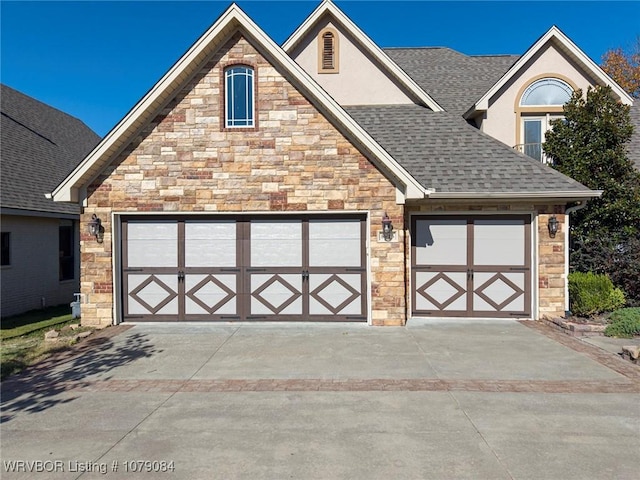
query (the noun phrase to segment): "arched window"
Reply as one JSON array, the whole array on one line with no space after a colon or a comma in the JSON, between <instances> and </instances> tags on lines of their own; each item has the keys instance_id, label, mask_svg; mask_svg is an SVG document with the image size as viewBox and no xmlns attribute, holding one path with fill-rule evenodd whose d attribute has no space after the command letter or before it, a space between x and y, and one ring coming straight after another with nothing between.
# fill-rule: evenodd
<instances>
[{"instance_id":1,"label":"arched window","mask_svg":"<svg viewBox=\"0 0 640 480\"><path fill-rule=\"evenodd\" d=\"M238 65L230 67L225 70L225 127L254 127L255 94L254 71L250 66Z\"/></svg>"},{"instance_id":2,"label":"arched window","mask_svg":"<svg viewBox=\"0 0 640 480\"><path fill-rule=\"evenodd\" d=\"M569 85L561 80L554 78L545 78L535 82L528 86L521 96L520 106L559 106L563 105L570 100L573 90Z\"/></svg>"},{"instance_id":3,"label":"arched window","mask_svg":"<svg viewBox=\"0 0 640 480\"><path fill-rule=\"evenodd\" d=\"M320 34L318 38L319 42L318 46L319 58L319 73L338 73L338 63L339 59L338 50L338 38L336 32L332 29L324 29Z\"/></svg>"},{"instance_id":4,"label":"arched window","mask_svg":"<svg viewBox=\"0 0 640 480\"><path fill-rule=\"evenodd\" d=\"M552 126L552 121L563 118L563 105L569 101L573 93L573 87L561 79L551 77L545 77L534 81L523 90L516 104L516 111L519 118L519 126L516 135L516 147L522 152L531 157L546 163L549 159L544 155L543 148L546 133Z\"/></svg>"}]
</instances>

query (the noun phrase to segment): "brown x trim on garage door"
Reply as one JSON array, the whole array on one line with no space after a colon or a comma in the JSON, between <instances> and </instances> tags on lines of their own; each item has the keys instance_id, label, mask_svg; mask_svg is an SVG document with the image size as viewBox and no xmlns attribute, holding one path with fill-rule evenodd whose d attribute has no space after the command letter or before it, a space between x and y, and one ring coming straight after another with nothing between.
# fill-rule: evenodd
<instances>
[{"instance_id":1,"label":"brown x trim on garage door","mask_svg":"<svg viewBox=\"0 0 640 480\"><path fill-rule=\"evenodd\" d=\"M411 220L412 244L411 278L412 282L412 312L414 316L495 317L531 317L531 221L528 215L457 216L446 215L416 216Z\"/></svg>"},{"instance_id":2,"label":"brown x trim on garage door","mask_svg":"<svg viewBox=\"0 0 640 480\"><path fill-rule=\"evenodd\" d=\"M271 321L366 321L366 218L362 215L340 215L242 216L147 216L143 217L127 216L122 218L122 291L124 320L149 321L243 321L248 320Z\"/></svg>"}]
</instances>

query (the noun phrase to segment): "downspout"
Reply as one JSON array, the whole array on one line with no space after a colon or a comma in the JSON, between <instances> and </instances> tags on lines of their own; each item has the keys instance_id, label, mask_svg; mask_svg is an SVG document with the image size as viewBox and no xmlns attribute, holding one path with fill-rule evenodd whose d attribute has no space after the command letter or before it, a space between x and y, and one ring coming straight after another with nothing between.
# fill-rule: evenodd
<instances>
[{"instance_id":1,"label":"downspout","mask_svg":"<svg viewBox=\"0 0 640 480\"><path fill-rule=\"evenodd\" d=\"M570 225L570 214L586 207L587 202L578 202L578 203L565 209L565 280L565 318L571 314L569 304L569 292L568 279L569 269Z\"/></svg>"}]
</instances>

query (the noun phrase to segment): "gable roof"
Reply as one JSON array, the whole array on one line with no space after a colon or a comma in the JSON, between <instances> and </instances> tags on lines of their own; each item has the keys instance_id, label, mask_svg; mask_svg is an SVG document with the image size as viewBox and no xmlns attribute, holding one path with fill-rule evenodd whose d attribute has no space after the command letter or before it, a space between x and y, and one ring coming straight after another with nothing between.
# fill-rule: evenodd
<instances>
[{"instance_id":1,"label":"gable roof","mask_svg":"<svg viewBox=\"0 0 640 480\"><path fill-rule=\"evenodd\" d=\"M471 126L460 116L446 112L432 112L418 105L387 105L383 106L356 106L346 107L347 111L420 182L435 189L428 198L460 198L559 199L566 201L592 198L602 192L592 190L536 160L519 153L497 140ZM393 129L389 129L389 124L395 125Z\"/></svg>"},{"instance_id":2,"label":"gable roof","mask_svg":"<svg viewBox=\"0 0 640 480\"><path fill-rule=\"evenodd\" d=\"M405 87L411 96L434 111L442 111L443 109L415 80L390 59L386 53L381 49L354 23L338 8L329 0L323 0L320 4L291 35L282 46L283 50L290 54L298 44L316 24L327 15L340 24L364 49L368 53L396 80Z\"/></svg>"},{"instance_id":3,"label":"gable roof","mask_svg":"<svg viewBox=\"0 0 640 480\"><path fill-rule=\"evenodd\" d=\"M0 85L1 123L1 140L0 161L1 165L0 204L3 209L13 209L46 213L79 214L78 206L55 203L45 197L82 159L99 141L100 137L81 121L65 113L5 85Z\"/></svg>"},{"instance_id":4,"label":"gable roof","mask_svg":"<svg viewBox=\"0 0 640 480\"><path fill-rule=\"evenodd\" d=\"M406 72L448 112L460 115L464 114L474 102L496 83L505 72L512 66L519 56L511 55L469 56L446 47L427 47L425 48L384 48L385 53Z\"/></svg>"},{"instance_id":5,"label":"gable roof","mask_svg":"<svg viewBox=\"0 0 640 480\"><path fill-rule=\"evenodd\" d=\"M470 118L475 112L487 110L491 98L509 81L513 78L524 68L528 61L550 42L554 43L555 45L572 58L586 71L590 73L601 85L609 85L617 96L621 99L622 103L629 105L633 104L633 99L615 82L596 64L585 54L562 32L556 26L552 26L549 30L534 43L491 88L469 108L465 114L465 118Z\"/></svg>"},{"instance_id":6,"label":"gable roof","mask_svg":"<svg viewBox=\"0 0 640 480\"><path fill-rule=\"evenodd\" d=\"M405 198L423 198L429 190L415 180L398 162L374 141L364 129L348 115L342 107L324 90L235 4L231 4L219 18L189 49L87 156L55 189L51 194L54 201L81 201L86 193L86 186L129 144L136 134L143 127L173 98L177 91L193 77L204 63L236 32L240 31L271 63L280 68L289 81L305 95L323 114L334 125L357 146L401 189Z\"/></svg>"}]
</instances>

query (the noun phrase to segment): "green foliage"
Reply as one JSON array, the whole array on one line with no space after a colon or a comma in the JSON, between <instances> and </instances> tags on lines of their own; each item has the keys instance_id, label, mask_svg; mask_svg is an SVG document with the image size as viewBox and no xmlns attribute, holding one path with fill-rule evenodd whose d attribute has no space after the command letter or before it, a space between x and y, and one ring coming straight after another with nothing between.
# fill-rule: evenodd
<instances>
[{"instance_id":1,"label":"green foliage","mask_svg":"<svg viewBox=\"0 0 640 480\"><path fill-rule=\"evenodd\" d=\"M569 273L569 287L570 307L573 313L580 316L586 316L615 310L621 307L625 304L625 299L624 294L621 289L615 288L612 282L606 275L589 272L586 273L580 272Z\"/></svg>"},{"instance_id":2,"label":"green foliage","mask_svg":"<svg viewBox=\"0 0 640 480\"><path fill-rule=\"evenodd\" d=\"M640 308L625 308L613 312L610 318L612 323L607 326L604 333L607 336L611 336L629 338L635 335L640 335Z\"/></svg>"},{"instance_id":3,"label":"green foliage","mask_svg":"<svg viewBox=\"0 0 640 480\"><path fill-rule=\"evenodd\" d=\"M631 236L622 236L615 240L606 237L602 238L588 238L579 243L574 241L570 258L571 270L584 272L591 271L595 273L607 274L614 284L624 291L627 301L627 306L634 307L640 306L640 234Z\"/></svg>"},{"instance_id":4,"label":"green foliage","mask_svg":"<svg viewBox=\"0 0 640 480\"><path fill-rule=\"evenodd\" d=\"M631 305L640 305L640 296L637 278L640 264L640 174L626 155L626 145L632 136L633 128L629 115L629 107L618 102L613 97L610 87L588 88L585 98L579 89L564 107L565 120L553 121L553 130L546 133L544 151L552 160L554 168L594 190L603 190L602 196L590 201L587 206L571 215L571 267L573 271L590 271L607 274L617 286L623 288Z\"/></svg>"}]
</instances>

